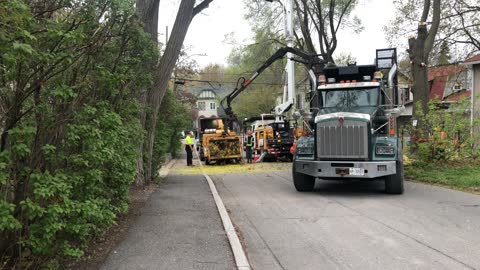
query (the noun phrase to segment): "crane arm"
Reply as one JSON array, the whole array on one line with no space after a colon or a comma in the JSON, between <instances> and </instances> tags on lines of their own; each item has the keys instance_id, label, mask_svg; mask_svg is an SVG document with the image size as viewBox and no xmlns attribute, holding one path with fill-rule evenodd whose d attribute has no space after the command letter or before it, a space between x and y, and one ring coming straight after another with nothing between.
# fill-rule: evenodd
<instances>
[{"instance_id":1,"label":"crane arm","mask_svg":"<svg viewBox=\"0 0 480 270\"><path fill-rule=\"evenodd\" d=\"M227 117L225 127L225 131L227 134L227 130L231 123L237 120L231 106L231 102L251 84L262 72L277 60L283 58L287 53L291 53L295 55L300 57L302 59L291 59L294 61L302 63L308 65L310 69L316 64L324 64L324 61L319 59L317 55L311 55L300 50L290 47L283 47L279 49L258 68L252 75L248 80L242 77L237 81L237 85L235 89L229 94L221 100L220 104L225 113Z\"/></svg>"}]
</instances>

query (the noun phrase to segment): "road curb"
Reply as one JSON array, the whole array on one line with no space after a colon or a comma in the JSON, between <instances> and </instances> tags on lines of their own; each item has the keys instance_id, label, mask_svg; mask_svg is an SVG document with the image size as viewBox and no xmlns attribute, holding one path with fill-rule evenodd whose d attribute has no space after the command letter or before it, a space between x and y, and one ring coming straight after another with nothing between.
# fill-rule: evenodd
<instances>
[{"instance_id":1,"label":"road curb","mask_svg":"<svg viewBox=\"0 0 480 270\"><path fill-rule=\"evenodd\" d=\"M197 158L199 162L202 172L207 181L209 186L222 221L224 229L227 235L234 257L236 264L237 270L251 270L246 254L242 246L239 238L223 202L219 194L213 181L205 172L202 164L198 157L198 152L196 151Z\"/></svg>"}]
</instances>

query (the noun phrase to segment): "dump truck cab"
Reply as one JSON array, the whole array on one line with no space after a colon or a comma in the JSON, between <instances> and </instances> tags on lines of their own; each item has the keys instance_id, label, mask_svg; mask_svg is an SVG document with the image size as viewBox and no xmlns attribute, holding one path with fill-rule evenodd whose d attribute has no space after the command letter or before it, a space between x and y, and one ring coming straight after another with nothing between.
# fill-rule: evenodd
<instances>
[{"instance_id":1,"label":"dump truck cab","mask_svg":"<svg viewBox=\"0 0 480 270\"><path fill-rule=\"evenodd\" d=\"M404 192L403 181L403 163L402 146L398 134L397 119L401 110L401 96L396 86L396 49L377 50L377 64L361 66L353 65L341 67L326 67L318 80L319 85L316 92L318 100L318 111L312 123L313 135L306 137L302 137L298 140L294 158L293 171L294 184L298 191L308 191L313 189L316 178L327 180L370 179L384 180L387 193L400 194ZM382 61L382 56L391 63Z\"/></svg>"}]
</instances>

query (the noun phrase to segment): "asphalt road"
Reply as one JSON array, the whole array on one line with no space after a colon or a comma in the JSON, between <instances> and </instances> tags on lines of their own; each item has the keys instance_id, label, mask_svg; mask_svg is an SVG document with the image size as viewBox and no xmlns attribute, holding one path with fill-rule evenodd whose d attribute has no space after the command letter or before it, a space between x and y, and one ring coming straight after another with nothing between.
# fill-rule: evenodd
<instances>
[{"instance_id":1,"label":"asphalt road","mask_svg":"<svg viewBox=\"0 0 480 270\"><path fill-rule=\"evenodd\" d=\"M310 193L298 193L293 186L290 172L275 172L271 173L216 175L212 177L224 202L241 234L250 263L255 270L286 269L480 269L480 196L450 190L416 183L407 183L405 195L388 195L383 193L384 185L380 182L353 182L349 183L317 181L316 190Z\"/></svg>"}]
</instances>

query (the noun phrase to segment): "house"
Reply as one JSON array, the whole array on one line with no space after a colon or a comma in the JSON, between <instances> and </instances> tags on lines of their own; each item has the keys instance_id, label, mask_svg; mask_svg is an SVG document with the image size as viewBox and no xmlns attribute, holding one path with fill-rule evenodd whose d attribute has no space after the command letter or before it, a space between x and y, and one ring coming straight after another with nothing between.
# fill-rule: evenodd
<instances>
[{"instance_id":1,"label":"house","mask_svg":"<svg viewBox=\"0 0 480 270\"><path fill-rule=\"evenodd\" d=\"M465 60L462 64L464 66L468 69L470 75L469 82L469 86L472 91L471 100L471 119L476 118L480 118L480 54L478 54Z\"/></svg>"},{"instance_id":2,"label":"house","mask_svg":"<svg viewBox=\"0 0 480 270\"><path fill-rule=\"evenodd\" d=\"M448 107L449 104L458 102L460 99L465 98L469 99L471 96L471 79L472 75L468 68L464 65L456 63L454 64L431 67L428 70L429 99L434 100ZM407 118L411 118L413 111L413 93L410 92L405 103L406 111L401 115Z\"/></svg>"},{"instance_id":3,"label":"house","mask_svg":"<svg viewBox=\"0 0 480 270\"><path fill-rule=\"evenodd\" d=\"M213 117L217 117L218 115L219 99L218 101L217 95L213 90L209 89L204 89L197 95L197 99L196 103L198 110L198 114L199 118Z\"/></svg>"},{"instance_id":4,"label":"house","mask_svg":"<svg viewBox=\"0 0 480 270\"><path fill-rule=\"evenodd\" d=\"M429 68L428 73L428 80L430 89L429 94L429 99L444 103L456 102L463 97L470 97L471 93L470 83L469 79L470 75L467 68L463 65L455 64L439 66Z\"/></svg>"}]
</instances>

